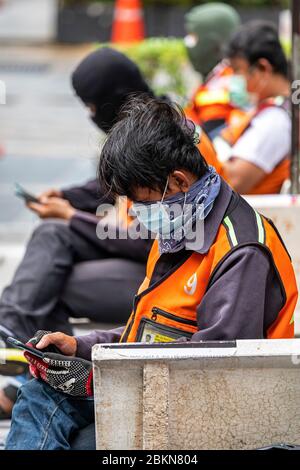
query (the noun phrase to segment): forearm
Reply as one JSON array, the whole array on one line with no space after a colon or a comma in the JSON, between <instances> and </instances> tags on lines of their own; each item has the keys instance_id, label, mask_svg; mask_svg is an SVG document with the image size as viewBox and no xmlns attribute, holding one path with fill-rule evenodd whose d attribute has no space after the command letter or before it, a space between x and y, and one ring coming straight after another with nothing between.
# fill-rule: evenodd
<instances>
[{"instance_id":1,"label":"forearm","mask_svg":"<svg viewBox=\"0 0 300 470\"><path fill-rule=\"evenodd\" d=\"M238 158L233 158L224 163L223 168L224 174L226 180L234 190L240 194L247 194L264 179L266 175L264 171L255 165L251 163L242 160Z\"/></svg>"},{"instance_id":2,"label":"forearm","mask_svg":"<svg viewBox=\"0 0 300 470\"><path fill-rule=\"evenodd\" d=\"M111 330L97 330L88 335L80 336L76 337L77 345L76 356L89 360L91 360L91 355L92 347L96 344L111 343L115 343L119 342L125 327L124 326Z\"/></svg>"},{"instance_id":3,"label":"forearm","mask_svg":"<svg viewBox=\"0 0 300 470\"><path fill-rule=\"evenodd\" d=\"M97 180L96 179L88 182L84 185L67 188L63 188L61 191L62 193L62 197L68 200L73 207L77 209L95 214L98 207L100 203L113 203L114 201L111 197L107 197L102 193Z\"/></svg>"}]
</instances>

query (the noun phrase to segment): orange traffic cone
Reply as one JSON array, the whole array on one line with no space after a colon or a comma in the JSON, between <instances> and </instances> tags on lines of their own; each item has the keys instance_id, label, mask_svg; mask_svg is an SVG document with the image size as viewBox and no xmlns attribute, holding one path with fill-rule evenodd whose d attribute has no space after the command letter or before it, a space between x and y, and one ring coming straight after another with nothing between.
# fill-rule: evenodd
<instances>
[{"instance_id":1,"label":"orange traffic cone","mask_svg":"<svg viewBox=\"0 0 300 470\"><path fill-rule=\"evenodd\" d=\"M117 43L130 43L142 41L145 37L143 13L142 5L140 0L116 0L114 14L112 33L112 42Z\"/></svg>"}]
</instances>

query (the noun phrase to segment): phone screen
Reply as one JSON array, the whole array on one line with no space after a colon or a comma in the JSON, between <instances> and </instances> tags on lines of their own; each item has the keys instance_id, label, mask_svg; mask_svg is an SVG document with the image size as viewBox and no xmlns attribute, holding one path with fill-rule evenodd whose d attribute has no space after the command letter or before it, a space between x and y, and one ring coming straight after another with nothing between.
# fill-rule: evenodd
<instances>
[{"instance_id":1,"label":"phone screen","mask_svg":"<svg viewBox=\"0 0 300 470\"><path fill-rule=\"evenodd\" d=\"M25 190L20 184L16 183L15 184L15 194L19 197L23 198L27 202L32 202L39 203L39 201L37 197L30 193Z\"/></svg>"},{"instance_id":2,"label":"phone screen","mask_svg":"<svg viewBox=\"0 0 300 470\"><path fill-rule=\"evenodd\" d=\"M44 353L27 345L16 339L11 337L8 337L6 340L8 343L16 348L24 350L42 359L44 358Z\"/></svg>"}]
</instances>

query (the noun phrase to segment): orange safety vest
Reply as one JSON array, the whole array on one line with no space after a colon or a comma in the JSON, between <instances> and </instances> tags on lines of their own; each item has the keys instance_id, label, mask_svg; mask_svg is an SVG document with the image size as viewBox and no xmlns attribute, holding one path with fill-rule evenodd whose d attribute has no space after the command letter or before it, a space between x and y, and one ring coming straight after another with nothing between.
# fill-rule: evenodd
<instances>
[{"instance_id":1,"label":"orange safety vest","mask_svg":"<svg viewBox=\"0 0 300 470\"><path fill-rule=\"evenodd\" d=\"M126 197L121 197L118 197L117 202L118 217L121 225L123 229L127 229L135 219L135 217L131 216L130 213L130 209L132 205L132 201Z\"/></svg>"},{"instance_id":2,"label":"orange safety vest","mask_svg":"<svg viewBox=\"0 0 300 470\"><path fill-rule=\"evenodd\" d=\"M228 89L228 78L232 76L234 73L231 67L224 61L215 67L204 84L199 87L194 95L190 104L185 108L186 115L196 123L202 125L208 121L221 120L227 122L231 113L236 107L231 104Z\"/></svg>"},{"instance_id":3,"label":"orange safety vest","mask_svg":"<svg viewBox=\"0 0 300 470\"><path fill-rule=\"evenodd\" d=\"M247 193L249 195L274 194L279 193L285 180L289 179L290 171L290 160L289 156L285 156L279 164L275 167L271 173L266 175L252 190ZM277 106L284 109L284 105L277 105L275 99L270 99L261 104L255 111L249 112L244 116L221 131L220 136L225 141L232 147L251 125L252 120L260 113L264 110L270 107Z\"/></svg>"},{"instance_id":4,"label":"orange safety vest","mask_svg":"<svg viewBox=\"0 0 300 470\"><path fill-rule=\"evenodd\" d=\"M210 285L215 272L225 259L241 246L253 245L258 246L268 254L278 275L284 297L284 304L275 321L269 328L266 334L266 338L292 338L294 334L294 321L293 317L298 295L295 276L291 261L278 232L271 222L259 214L247 204L245 200L238 196L238 203L230 203L229 207L212 246L206 254L200 254L196 252L187 252L187 256L181 265L164 278L150 286L153 271L160 256L157 240L153 245L149 255L145 279L140 287L134 302L134 308L120 341L125 342L169 342L184 336L190 339L193 334L198 331L197 320L197 308Z\"/></svg>"},{"instance_id":5,"label":"orange safety vest","mask_svg":"<svg viewBox=\"0 0 300 470\"><path fill-rule=\"evenodd\" d=\"M201 154L209 165L213 166L220 175L223 176L223 168L221 163L218 159L216 151L212 142L208 136L203 130L200 126L196 126L196 130L199 134L199 137L200 141L198 145L198 148Z\"/></svg>"}]
</instances>

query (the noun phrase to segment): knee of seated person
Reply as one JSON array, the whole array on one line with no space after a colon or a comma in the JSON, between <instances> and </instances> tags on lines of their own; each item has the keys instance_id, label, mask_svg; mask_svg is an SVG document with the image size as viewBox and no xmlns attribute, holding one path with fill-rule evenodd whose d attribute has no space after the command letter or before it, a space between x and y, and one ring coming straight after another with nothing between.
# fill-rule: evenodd
<instances>
[{"instance_id":1,"label":"knee of seated person","mask_svg":"<svg viewBox=\"0 0 300 470\"><path fill-rule=\"evenodd\" d=\"M28 407L29 409L36 408L40 408L47 405L51 403L55 405L67 399L67 395L66 395L61 392L57 391L41 380L37 379L32 379L28 381L28 382L21 386L18 392L17 401L15 406L13 410L13 415L23 409Z\"/></svg>"},{"instance_id":2,"label":"knee of seated person","mask_svg":"<svg viewBox=\"0 0 300 470\"><path fill-rule=\"evenodd\" d=\"M48 397L55 400L67 396L56 390L42 380L38 379L31 378L30 380L20 387L18 393L18 397L29 398L35 398L38 394L43 396L44 398Z\"/></svg>"},{"instance_id":3,"label":"knee of seated person","mask_svg":"<svg viewBox=\"0 0 300 470\"><path fill-rule=\"evenodd\" d=\"M40 380L34 379L30 379L18 389L18 401L20 398L25 399L29 399L27 398L33 399L38 395L36 394L43 392L44 388L46 384Z\"/></svg>"},{"instance_id":4,"label":"knee of seated person","mask_svg":"<svg viewBox=\"0 0 300 470\"><path fill-rule=\"evenodd\" d=\"M61 236L62 233L67 232L68 232L69 228L68 229L68 224L66 221L57 219L49 219L41 222L34 231L33 236L33 237L40 236Z\"/></svg>"}]
</instances>

